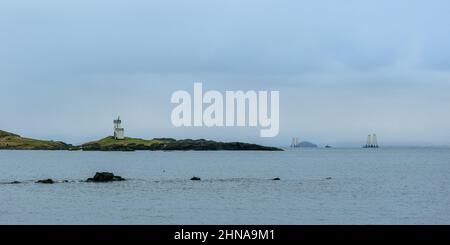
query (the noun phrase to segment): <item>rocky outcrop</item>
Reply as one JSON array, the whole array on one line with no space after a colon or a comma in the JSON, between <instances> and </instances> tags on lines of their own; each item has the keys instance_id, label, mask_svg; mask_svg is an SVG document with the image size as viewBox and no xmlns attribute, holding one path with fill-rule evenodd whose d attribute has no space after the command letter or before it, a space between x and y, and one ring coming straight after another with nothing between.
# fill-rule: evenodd
<instances>
[{"instance_id":1,"label":"rocky outcrop","mask_svg":"<svg viewBox=\"0 0 450 245\"><path fill-rule=\"evenodd\" d=\"M156 138L149 140L134 138L126 138L121 140L117 140L111 136L95 141L86 143L79 146L74 146L60 141L42 140L21 137L21 136L0 130L0 149L17 150L67 150L72 151L76 150L91 151L134 151L138 150L161 151L212 151L224 150L237 151L284 151L279 148L239 142L223 142L201 139L194 140L190 139L177 140L170 138Z\"/></svg>"},{"instance_id":2,"label":"rocky outcrop","mask_svg":"<svg viewBox=\"0 0 450 245\"><path fill-rule=\"evenodd\" d=\"M42 179L44 180L40 180L36 181L36 183L45 184L54 184L55 182L54 180L50 179Z\"/></svg>"},{"instance_id":3,"label":"rocky outcrop","mask_svg":"<svg viewBox=\"0 0 450 245\"><path fill-rule=\"evenodd\" d=\"M194 140L191 139L177 140L169 138L157 138L150 140L146 140L134 138L127 138L123 140L116 140L111 137L107 137L98 141L90 142L82 145L81 147L83 151L133 151L138 150L161 151L159 150L168 151L206 151L229 150L242 151L246 150L257 151L282 151L282 149L273 147L261 146L261 145L238 142L220 142L202 139Z\"/></svg>"},{"instance_id":4,"label":"rocky outcrop","mask_svg":"<svg viewBox=\"0 0 450 245\"><path fill-rule=\"evenodd\" d=\"M23 182L17 181L14 181L10 182L5 183L7 184L20 184Z\"/></svg>"},{"instance_id":5,"label":"rocky outcrop","mask_svg":"<svg viewBox=\"0 0 450 245\"><path fill-rule=\"evenodd\" d=\"M91 178L89 178L85 181L90 182L105 182L120 181L124 181L125 179L120 176L116 176L112 173L108 172L98 172Z\"/></svg>"},{"instance_id":6,"label":"rocky outcrop","mask_svg":"<svg viewBox=\"0 0 450 245\"><path fill-rule=\"evenodd\" d=\"M251 144L239 142L219 142L208 140L203 139L195 140L187 139L185 140L180 140L168 143L162 146L162 150L172 151L173 150L187 150L202 151L207 150L211 151L222 150L229 150L242 151L246 150L257 151L282 151L282 149L271 147L263 146L255 144Z\"/></svg>"}]
</instances>

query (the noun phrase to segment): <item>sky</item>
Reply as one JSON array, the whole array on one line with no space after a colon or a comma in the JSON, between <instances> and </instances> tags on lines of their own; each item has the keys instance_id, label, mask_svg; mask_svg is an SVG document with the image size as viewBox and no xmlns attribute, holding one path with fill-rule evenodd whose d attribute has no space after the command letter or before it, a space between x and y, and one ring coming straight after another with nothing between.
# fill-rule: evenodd
<instances>
[{"instance_id":1,"label":"sky","mask_svg":"<svg viewBox=\"0 0 450 245\"><path fill-rule=\"evenodd\" d=\"M229 141L245 141L280 146L289 145L293 136L322 145L357 146L364 144L368 133L377 133L380 145L450 145L450 31L450 2L446 0L344 0L340 1L234 0L164 0L158 1L118 0L39 0L0 0L0 129L35 138L60 140L77 144L112 134L112 121L118 114L122 117L126 135L132 137L206 138ZM175 105L170 103L171 94L177 90L192 91L194 82L203 82L204 90L280 90L280 134L273 138L259 138L259 128L176 128L171 124L170 115Z\"/></svg>"}]
</instances>

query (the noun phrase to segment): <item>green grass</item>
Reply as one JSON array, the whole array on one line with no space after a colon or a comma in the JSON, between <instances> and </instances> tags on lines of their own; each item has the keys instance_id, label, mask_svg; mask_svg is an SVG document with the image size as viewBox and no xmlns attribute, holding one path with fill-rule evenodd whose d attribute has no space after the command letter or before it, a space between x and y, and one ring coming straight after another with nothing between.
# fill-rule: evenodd
<instances>
[{"instance_id":1,"label":"green grass","mask_svg":"<svg viewBox=\"0 0 450 245\"><path fill-rule=\"evenodd\" d=\"M102 147L105 147L113 145L124 145L133 144L149 146L155 144L164 143L168 141L162 140L155 140L157 139L148 140L137 138L132 138L126 137L125 139L121 140L117 140L112 136L108 136L108 137L101 139L101 140L89 142L83 145L98 144Z\"/></svg>"},{"instance_id":2,"label":"green grass","mask_svg":"<svg viewBox=\"0 0 450 245\"><path fill-rule=\"evenodd\" d=\"M20 137L20 136L15 134L0 130L0 138L2 138L8 136L16 136Z\"/></svg>"},{"instance_id":3,"label":"green grass","mask_svg":"<svg viewBox=\"0 0 450 245\"><path fill-rule=\"evenodd\" d=\"M227 143L201 139L195 140L189 139L181 140L177 140L169 138L156 138L148 140L144 139L127 137L122 140L117 140L110 136L104 138L99 140L86 143L80 146L74 146L58 141L39 140L21 137L21 136L3 131L0 130L0 149L27 150L75 150L98 151L123 151L146 150L282 150L274 147L266 147L258 145L239 142L231 142Z\"/></svg>"},{"instance_id":4,"label":"green grass","mask_svg":"<svg viewBox=\"0 0 450 245\"><path fill-rule=\"evenodd\" d=\"M24 150L43 149L63 149L68 148L68 145L62 142L57 141L53 141L39 140L27 138L20 137L19 135L14 134L3 131L0 130L0 149L20 149Z\"/></svg>"}]
</instances>

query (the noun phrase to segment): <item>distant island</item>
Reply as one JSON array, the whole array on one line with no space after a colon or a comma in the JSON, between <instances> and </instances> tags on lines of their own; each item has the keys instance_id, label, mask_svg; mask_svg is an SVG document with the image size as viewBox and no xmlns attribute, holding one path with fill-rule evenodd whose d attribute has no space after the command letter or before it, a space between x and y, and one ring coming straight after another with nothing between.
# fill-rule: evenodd
<instances>
[{"instance_id":1,"label":"distant island","mask_svg":"<svg viewBox=\"0 0 450 245\"><path fill-rule=\"evenodd\" d=\"M186 151L190 150L197 151L235 150L240 151L248 150L255 151L284 151L279 148L239 142L219 142L210 140L200 139L195 140L189 139L178 140L170 138L157 138L149 140L125 137L121 139L111 136L95 141L90 142L77 146L65 143L61 141L50 141L25 138L19 135L0 130L0 149L15 150L72 150L95 151L127 151L146 150L155 151L159 150L168 151Z\"/></svg>"},{"instance_id":2,"label":"distant island","mask_svg":"<svg viewBox=\"0 0 450 245\"><path fill-rule=\"evenodd\" d=\"M304 142L300 142L297 147L304 148L316 148L319 146L317 145L307 141L302 141Z\"/></svg>"},{"instance_id":3,"label":"distant island","mask_svg":"<svg viewBox=\"0 0 450 245\"><path fill-rule=\"evenodd\" d=\"M298 137L295 137L292 139L291 148L316 148L319 146L310 142L306 141L299 142Z\"/></svg>"}]
</instances>

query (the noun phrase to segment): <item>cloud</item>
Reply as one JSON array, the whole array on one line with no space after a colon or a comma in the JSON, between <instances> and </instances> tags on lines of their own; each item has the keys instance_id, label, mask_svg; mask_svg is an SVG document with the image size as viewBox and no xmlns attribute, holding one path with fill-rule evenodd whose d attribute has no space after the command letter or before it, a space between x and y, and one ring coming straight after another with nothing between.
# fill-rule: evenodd
<instances>
[{"instance_id":1,"label":"cloud","mask_svg":"<svg viewBox=\"0 0 450 245\"><path fill-rule=\"evenodd\" d=\"M25 131L42 136L53 134L73 140L83 140L85 135L109 133L109 118L120 114L127 117L129 126L136 129L136 134L161 130L167 135L175 132L166 126L171 110L169 100L172 90L190 89L194 81L202 81L211 89L266 89L281 90L285 115L281 130L284 134L277 142L283 142L297 131L315 133L309 136L324 141L333 134L337 141L353 140L378 125L384 125L378 130L390 133L392 142L407 135L416 135L410 139L446 142L447 135L438 132L449 132L449 118L442 111L450 105L450 98L445 93L449 88L450 34L446 31L450 18L447 12L450 6L448 1L261 1L105 1L46 1L5 1L0 4L0 86L8 91L1 96L9 103L0 104L2 115L0 127ZM230 135L219 129L206 134L218 137ZM371 117L374 124L356 126ZM177 131L176 135L188 135L187 131ZM398 118L397 124L391 124L392 118ZM33 117L33 126L26 126ZM348 123L353 126L343 130Z\"/></svg>"}]
</instances>

